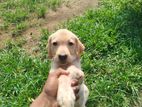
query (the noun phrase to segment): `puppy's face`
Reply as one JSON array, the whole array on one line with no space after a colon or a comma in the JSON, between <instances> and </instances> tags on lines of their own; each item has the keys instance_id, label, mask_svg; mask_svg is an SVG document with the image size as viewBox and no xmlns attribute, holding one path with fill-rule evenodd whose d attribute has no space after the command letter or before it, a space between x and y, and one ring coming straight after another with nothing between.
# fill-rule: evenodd
<instances>
[{"instance_id":1,"label":"puppy's face","mask_svg":"<svg viewBox=\"0 0 142 107\"><path fill-rule=\"evenodd\" d=\"M84 50L84 46L83 45L75 35L71 32L67 30L63 29L62 29L60 30L59 30L50 36L48 40L48 57L53 60L53 61L59 65L63 65L70 64L78 58L83 51Z\"/></svg>"}]
</instances>

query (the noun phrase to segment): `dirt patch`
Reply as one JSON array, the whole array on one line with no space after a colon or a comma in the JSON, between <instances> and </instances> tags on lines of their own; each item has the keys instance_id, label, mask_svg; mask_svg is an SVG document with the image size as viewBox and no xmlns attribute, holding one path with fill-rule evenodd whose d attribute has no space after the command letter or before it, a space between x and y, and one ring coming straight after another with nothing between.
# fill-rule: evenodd
<instances>
[{"instance_id":1,"label":"dirt patch","mask_svg":"<svg viewBox=\"0 0 142 107\"><path fill-rule=\"evenodd\" d=\"M27 30L22 34L24 36L22 36L25 40L26 42L23 47L27 52L27 53L34 54L34 49L38 48L39 41L41 34L40 35L41 29L48 29L49 31L50 32L54 30L59 24L72 18L73 17L81 15L86 9L91 8L97 7L98 3L97 0L69 0L65 0L65 1L60 7L55 10L57 11L52 11L52 10L47 13L49 14L46 14L45 19L38 20L37 25L39 26L33 26ZM2 41L1 37L0 39L0 43ZM2 47L3 45L0 44ZM4 37L3 35L2 37Z\"/></svg>"},{"instance_id":2,"label":"dirt patch","mask_svg":"<svg viewBox=\"0 0 142 107\"><path fill-rule=\"evenodd\" d=\"M0 32L0 49L4 48L6 45L6 43L12 39L9 34Z\"/></svg>"},{"instance_id":3,"label":"dirt patch","mask_svg":"<svg viewBox=\"0 0 142 107\"><path fill-rule=\"evenodd\" d=\"M38 43L40 35L40 29L47 29L51 32L52 31L61 23L72 18L72 17L80 15L87 9L89 8L96 7L98 3L97 0L74 0L70 1L68 3L64 3L59 9L58 7L56 11L49 11L48 15L47 13L46 16L45 21L42 22L40 27L36 28L32 28L27 31L25 35L26 39L27 37L27 42L24 46L24 47L27 51L28 53L32 53L33 49L31 48L38 48ZM29 35L32 34L32 36Z\"/></svg>"},{"instance_id":4,"label":"dirt patch","mask_svg":"<svg viewBox=\"0 0 142 107\"><path fill-rule=\"evenodd\" d=\"M96 7L98 3L96 0L77 0L79 1L75 0L73 0L67 4L63 4L62 7L58 8L57 11L50 11L49 14L46 15L47 19L46 18L47 22L46 25L43 26L43 27L48 29L50 31L54 30L56 26L60 23L69 19L75 16L78 16L82 14L85 10L89 8Z\"/></svg>"}]
</instances>

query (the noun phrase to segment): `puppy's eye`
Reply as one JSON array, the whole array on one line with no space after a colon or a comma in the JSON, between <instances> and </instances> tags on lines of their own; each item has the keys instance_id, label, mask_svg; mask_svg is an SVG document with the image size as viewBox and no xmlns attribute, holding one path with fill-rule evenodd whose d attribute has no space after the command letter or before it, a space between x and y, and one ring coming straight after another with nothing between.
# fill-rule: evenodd
<instances>
[{"instance_id":1,"label":"puppy's eye","mask_svg":"<svg viewBox=\"0 0 142 107\"><path fill-rule=\"evenodd\" d=\"M70 45L68 46L73 46L75 44L72 42L67 43Z\"/></svg>"},{"instance_id":2,"label":"puppy's eye","mask_svg":"<svg viewBox=\"0 0 142 107\"><path fill-rule=\"evenodd\" d=\"M57 42L53 42L53 44L52 42L53 46L57 46L58 45Z\"/></svg>"}]
</instances>

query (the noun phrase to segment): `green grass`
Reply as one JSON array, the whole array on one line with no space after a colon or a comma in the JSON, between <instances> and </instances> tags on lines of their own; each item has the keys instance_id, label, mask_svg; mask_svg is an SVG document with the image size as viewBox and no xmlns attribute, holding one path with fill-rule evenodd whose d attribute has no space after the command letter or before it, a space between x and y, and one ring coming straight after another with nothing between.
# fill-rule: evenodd
<instances>
[{"instance_id":1,"label":"green grass","mask_svg":"<svg viewBox=\"0 0 142 107\"><path fill-rule=\"evenodd\" d=\"M85 81L90 90L90 94L89 99L87 103L87 107L141 107L141 97L139 96L142 89L142 19L142 1L140 0L102 0L98 9L93 9L88 11L82 16L74 19L67 22L64 26L78 35L82 42L85 44L86 48L85 52L82 57L82 68L85 73L86 77ZM13 44L9 44L6 49L0 50L0 91L0 105L3 107L22 107L27 106L31 103L31 99L36 97L39 94L48 74L50 67L49 60L47 60L47 51L44 49L47 43L47 39L50 34L47 30L43 30L40 46L41 54L37 57L32 57L25 54L23 50Z\"/></svg>"},{"instance_id":2,"label":"green grass","mask_svg":"<svg viewBox=\"0 0 142 107\"><path fill-rule=\"evenodd\" d=\"M38 19L39 18L45 18L45 14L47 13L49 9L55 9L61 4L62 0L2 0L4 1L0 1L0 19L4 22L0 25L5 28L5 25L8 25L7 29L9 30L13 30L13 32L19 32L14 34L17 35L15 36L20 35L19 30L18 31L16 27L20 24L26 22L28 26L25 28L28 28L30 26L31 22L30 20L32 20L36 18ZM26 29L21 29L20 32L22 32Z\"/></svg>"},{"instance_id":3,"label":"green grass","mask_svg":"<svg viewBox=\"0 0 142 107\"><path fill-rule=\"evenodd\" d=\"M38 58L34 58L30 57L23 52L24 51L20 49L16 46L10 43L6 50L1 51L0 54L0 77L1 75L0 82L0 91L1 89L0 96L0 106L3 107L28 107L31 100L32 96L34 96L41 91L41 85L42 87L47 77L48 72L49 68L49 61L46 60L44 61Z\"/></svg>"}]
</instances>

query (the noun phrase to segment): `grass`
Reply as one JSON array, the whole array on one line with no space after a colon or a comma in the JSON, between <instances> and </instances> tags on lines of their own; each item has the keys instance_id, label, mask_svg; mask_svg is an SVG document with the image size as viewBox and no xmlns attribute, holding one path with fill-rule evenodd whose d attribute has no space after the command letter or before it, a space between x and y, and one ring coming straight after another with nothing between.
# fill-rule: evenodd
<instances>
[{"instance_id":1,"label":"grass","mask_svg":"<svg viewBox=\"0 0 142 107\"><path fill-rule=\"evenodd\" d=\"M5 30L12 30L14 33L11 34L16 36L20 35L25 29L32 25L31 20L35 19L44 18L45 18L45 14L47 13L49 9L55 9L60 5L62 0L2 0L4 1L0 1L0 18L3 22L0 27ZM20 24L25 23L28 25L24 28L19 30L18 28L17 30L17 26L22 25ZM20 31L21 33L19 33Z\"/></svg>"},{"instance_id":2,"label":"grass","mask_svg":"<svg viewBox=\"0 0 142 107\"><path fill-rule=\"evenodd\" d=\"M86 77L85 81L90 91L90 95L88 100L87 107L141 107L141 101L142 97L140 95L142 88L142 24L142 0L135 0L135 2L132 0L103 0L100 2L100 6L97 10L95 9L89 10L82 16L74 19L67 22L64 26L78 35L82 42L85 44L86 48L85 52L82 57L82 68L85 73ZM33 57L29 56L19 47L18 47L13 44L9 44L6 49L0 50L0 91L0 105L3 107L20 107L27 106L31 103L31 99L36 97L40 92L43 85L47 77L50 66L49 61L46 56L47 56L47 51L44 49L47 43L47 39L50 34L48 31L44 30L41 32L43 32L40 45L41 55L37 57Z\"/></svg>"},{"instance_id":3,"label":"grass","mask_svg":"<svg viewBox=\"0 0 142 107\"><path fill-rule=\"evenodd\" d=\"M45 80L47 76L49 66L49 61L43 61L38 58L34 58L30 57L24 53L23 52L21 49L17 48L17 45L15 48L15 45L11 44L10 43L6 50L2 51L0 54L0 66L1 64L0 71L1 71L0 76L1 74L0 82L1 86L0 87L1 91L0 96L0 106L3 107L22 107L26 106L28 107L32 97L29 96L33 96L41 90L41 88L36 89L38 88L36 87L41 87L41 85L43 85ZM32 91L35 90L35 92Z\"/></svg>"}]
</instances>

